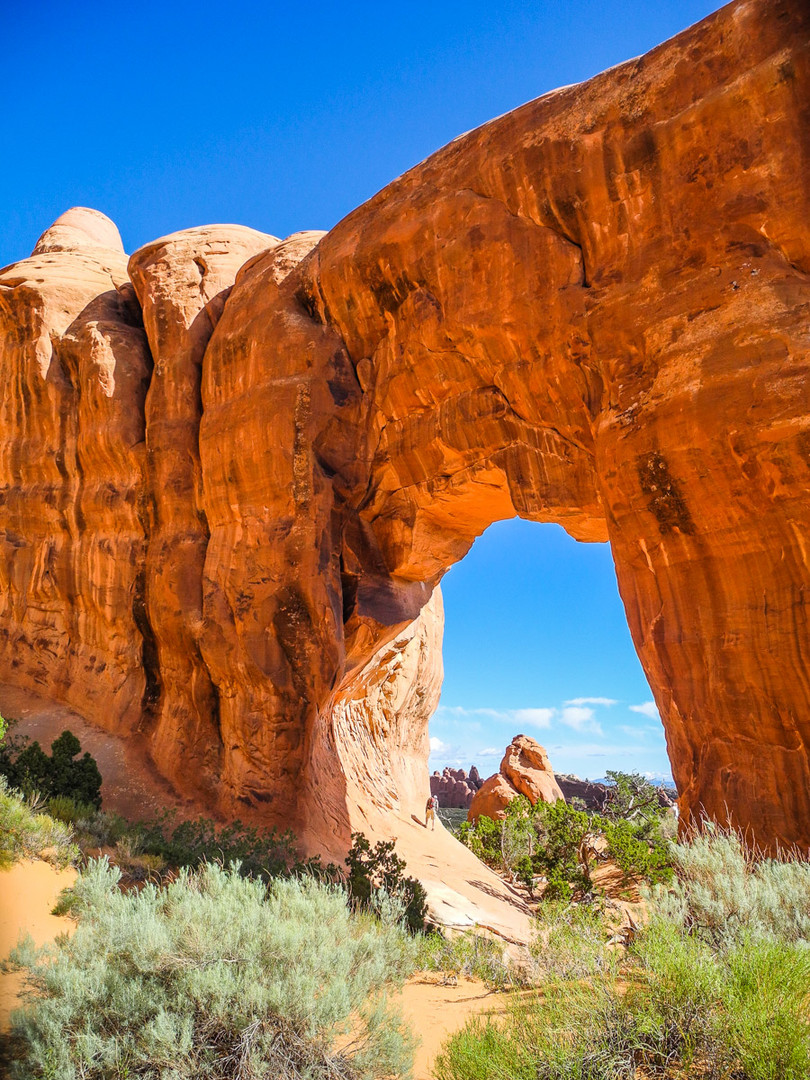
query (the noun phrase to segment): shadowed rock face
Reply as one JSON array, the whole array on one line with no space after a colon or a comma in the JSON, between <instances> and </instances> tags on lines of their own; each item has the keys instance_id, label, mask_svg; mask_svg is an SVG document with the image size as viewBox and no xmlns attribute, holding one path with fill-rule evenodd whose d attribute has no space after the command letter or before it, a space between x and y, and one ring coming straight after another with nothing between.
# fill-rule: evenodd
<instances>
[{"instance_id":1,"label":"shadowed rock face","mask_svg":"<svg viewBox=\"0 0 810 1080\"><path fill-rule=\"evenodd\" d=\"M285 241L234 226L213 226L164 237L133 255L128 276L114 226L96 212L72 210L42 237L32 258L0 272L0 343L5 384L1 446L0 671L5 679L66 699L103 725L147 732L157 764L179 787L200 791L219 807L295 827L312 844L337 850L353 828L382 831L422 813L427 786L425 726L440 680L438 581L490 522L515 515L560 523L578 540L610 540L631 632L663 718L684 818L701 811L751 828L760 841L810 842L808 563L810 412L808 408L810 15L804 0L748 0L728 7L642 58L537 100L449 144L325 234L300 234ZM400 762L382 786L357 781L382 763Z\"/></svg>"}]
</instances>

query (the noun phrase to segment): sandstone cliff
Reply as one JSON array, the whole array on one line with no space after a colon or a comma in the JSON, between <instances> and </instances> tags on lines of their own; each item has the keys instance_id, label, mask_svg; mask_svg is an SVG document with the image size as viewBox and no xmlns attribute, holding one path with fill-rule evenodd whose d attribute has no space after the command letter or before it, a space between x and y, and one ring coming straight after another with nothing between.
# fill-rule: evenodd
<instances>
[{"instance_id":1,"label":"sandstone cliff","mask_svg":"<svg viewBox=\"0 0 810 1080\"><path fill-rule=\"evenodd\" d=\"M492 521L515 515L562 524L576 539L610 540L630 629L664 722L683 813L731 817L762 841L810 844L810 681L806 535L810 524L808 362L810 13L804 0L739 0L648 54L575 87L555 91L456 140L383 190L326 235L300 234L284 241L235 226L211 226L155 241L126 261L113 223L93 211L71 211L44 234L30 258L0 272L0 351L5 387L0 444L0 677L67 701L110 729L142 730L163 773L219 808L294 827L313 841L341 845L360 821L411 828L409 809L427 795L425 724L435 693L435 616L424 612L443 573ZM353 777L399 761L382 791ZM419 689L391 691L382 674L392 663L391 681L416 678ZM407 724L386 712L402 703Z\"/></svg>"}]
</instances>

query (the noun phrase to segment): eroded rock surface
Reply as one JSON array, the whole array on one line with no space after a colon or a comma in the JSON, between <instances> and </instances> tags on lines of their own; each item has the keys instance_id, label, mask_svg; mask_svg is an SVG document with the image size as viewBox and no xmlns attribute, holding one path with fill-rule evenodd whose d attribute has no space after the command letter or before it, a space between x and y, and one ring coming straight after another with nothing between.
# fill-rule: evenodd
<instances>
[{"instance_id":1,"label":"eroded rock surface","mask_svg":"<svg viewBox=\"0 0 810 1080\"><path fill-rule=\"evenodd\" d=\"M508 804L519 795L526 797L533 806L540 802L551 803L566 799L555 777L545 748L526 735L517 735L507 747L498 772L487 779L476 793L469 807L468 820L474 822L482 816L498 819L505 818Z\"/></svg>"},{"instance_id":2,"label":"eroded rock surface","mask_svg":"<svg viewBox=\"0 0 810 1080\"><path fill-rule=\"evenodd\" d=\"M345 843L359 814L385 827L427 796L424 727L435 693L427 606L443 573L492 521L515 515L562 524L578 540L610 540L631 632L662 715L684 818L704 812L749 828L760 841L810 843L808 556L810 411L808 407L810 13L804 0L739 0L648 54L575 87L555 91L458 139L387 187L328 233L277 239L233 226L210 226L148 244L126 266L115 226L95 211L71 210L41 237L33 257L0 272L0 343L5 387L0 440L0 677L69 702L110 729L141 728L163 773L224 811L291 826L314 842ZM355 780L367 761L406 762L381 792ZM401 706L413 729L387 711Z\"/></svg>"}]
</instances>

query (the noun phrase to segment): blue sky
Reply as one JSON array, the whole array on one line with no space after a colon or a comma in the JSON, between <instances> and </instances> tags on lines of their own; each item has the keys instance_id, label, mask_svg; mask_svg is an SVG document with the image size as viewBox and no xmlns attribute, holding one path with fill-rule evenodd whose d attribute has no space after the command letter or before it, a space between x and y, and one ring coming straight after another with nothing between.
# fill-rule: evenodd
<instances>
[{"instance_id":1,"label":"blue sky","mask_svg":"<svg viewBox=\"0 0 810 1080\"><path fill-rule=\"evenodd\" d=\"M477 540L469 554L448 572L442 583L446 617L444 654L445 678L440 706L431 722L431 769L476 765L484 776L496 771L506 744L518 733L529 735L545 746L555 770L598 779L611 767L670 777L662 726L643 672L631 642L608 545L575 543L560 527L516 520L496 523Z\"/></svg>"},{"instance_id":2,"label":"blue sky","mask_svg":"<svg viewBox=\"0 0 810 1080\"><path fill-rule=\"evenodd\" d=\"M41 231L72 204L96 207L116 220L128 251L170 231L211 222L236 222L281 236L300 229L328 228L385 184L455 136L558 86L574 83L651 48L719 6L702 0L565 0L378 3L181 2L146 0L135 6L76 0L41 0L36 4L0 2L0 62L5 90L0 179L0 266L28 255ZM545 743L556 768L596 777L612 766L665 774L668 766L659 723L649 705L651 696L629 640L607 547L576 544L554 527L515 522L493 526L446 578L445 690L430 730L436 746L431 767L458 762L493 772L510 737L521 730Z\"/></svg>"}]
</instances>

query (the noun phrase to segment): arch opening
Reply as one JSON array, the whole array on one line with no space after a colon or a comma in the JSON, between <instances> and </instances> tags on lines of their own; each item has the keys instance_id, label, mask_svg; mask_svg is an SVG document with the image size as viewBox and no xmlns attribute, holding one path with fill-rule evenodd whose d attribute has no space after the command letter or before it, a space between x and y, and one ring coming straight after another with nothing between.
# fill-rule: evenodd
<instances>
[{"instance_id":1,"label":"arch opening","mask_svg":"<svg viewBox=\"0 0 810 1080\"><path fill-rule=\"evenodd\" d=\"M631 639L608 544L578 544L559 527L514 519L493 524L442 580L445 615L443 650L444 676L441 700L430 722L430 771L476 767L483 778L496 771L507 743L519 732L535 739L547 749L554 771L592 780L602 778L607 769L636 770L656 779L672 780L663 727Z\"/></svg>"}]
</instances>

